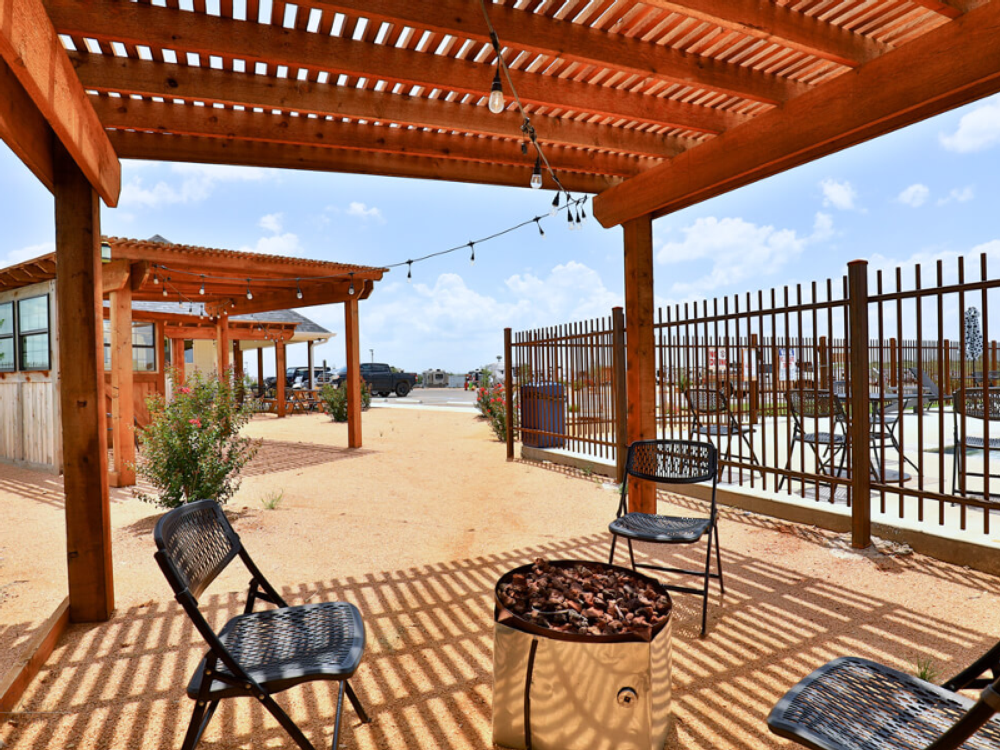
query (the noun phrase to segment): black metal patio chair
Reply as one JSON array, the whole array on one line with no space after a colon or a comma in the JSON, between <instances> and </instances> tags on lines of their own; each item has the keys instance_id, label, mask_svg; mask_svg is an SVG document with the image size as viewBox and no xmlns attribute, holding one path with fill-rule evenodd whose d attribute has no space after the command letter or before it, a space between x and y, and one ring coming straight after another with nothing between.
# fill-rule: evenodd
<instances>
[{"instance_id":1,"label":"black metal patio chair","mask_svg":"<svg viewBox=\"0 0 1000 750\"><path fill-rule=\"evenodd\" d=\"M987 457L983 472L969 472L966 460L966 453L971 450L983 450L988 446L993 457L1000 458L1000 425L993 428L994 437L967 434L967 419L973 419L993 423L1000 422L1000 388L990 388L985 391L980 388L963 389L955 390L953 395L954 411L954 438L955 442L953 472L953 490L956 494L967 495L966 480L968 476L1000 478L1000 474L989 473ZM1000 483L993 486L1000 488ZM994 491L991 495L1000 494Z\"/></svg>"},{"instance_id":2,"label":"black metal patio chair","mask_svg":"<svg viewBox=\"0 0 1000 750\"><path fill-rule=\"evenodd\" d=\"M792 390L786 392L785 397L793 423L788 459L784 468L784 472L775 490L780 491L791 467L796 444L807 445L813 450L817 462L816 473L834 472L833 464L840 453L840 464L836 471L843 472L847 453L847 419L840 399L836 393L828 391L802 391ZM810 433L805 426L805 420L815 422L817 429ZM825 423L829 431L821 430Z\"/></svg>"},{"instance_id":3,"label":"black metal patio chair","mask_svg":"<svg viewBox=\"0 0 1000 750\"><path fill-rule=\"evenodd\" d=\"M706 634L709 582L713 577L719 581L720 593L725 593L718 539L716 496L718 454L715 446L706 442L677 440L646 440L634 442L629 446L617 517L609 526L612 536L609 564L613 564L617 540L620 535L627 540L632 570L642 568L703 577L703 587L664 585L668 590L696 594L703 597L701 636ZM628 477L668 484L687 484L712 481L712 491L709 517L692 518L630 512L628 505ZM704 571L635 562L633 541L663 544L694 544L707 535L708 544ZM713 543L715 547L717 573L710 573Z\"/></svg>"},{"instance_id":4,"label":"black metal patio chair","mask_svg":"<svg viewBox=\"0 0 1000 750\"><path fill-rule=\"evenodd\" d=\"M924 395L924 408L925 412L929 410L934 403L938 404L939 411L944 408L945 403L952 400L952 396L943 396L940 388L934 383L926 369L920 372L920 387L923 391ZM917 368L906 368L906 371L910 373L916 381L918 373Z\"/></svg>"},{"instance_id":5,"label":"black metal patio chair","mask_svg":"<svg viewBox=\"0 0 1000 750\"><path fill-rule=\"evenodd\" d=\"M364 724L370 720L348 681L359 666L365 647L365 629L357 607L347 602L325 602L290 607L254 564L217 502L205 499L176 508L162 517L155 526L156 559L180 603L209 648L188 685L187 693L196 702L182 749L194 750L222 698L248 696L263 704L302 750L316 750L272 695L301 683L318 680L339 681L332 747L337 749L344 692ZM238 556L252 575L244 613L231 619L217 634L199 610L199 598L210 583ZM275 609L253 612L257 599L275 605Z\"/></svg>"},{"instance_id":6,"label":"black metal patio chair","mask_svg":"<svg viewBox=\"0 0 1000 750\"><path fill-rule=\"evenodd\" d=\"M705 436L710 440L716 437L719 441L718 447L724 458L732 460L732 444L734 436L746 445L752 465L760 466L751 439L754 427L741 424L730 408L728 398L720 389L697 387L686 389L685 395L692 417L689 439L693 439L697 435ZM726 441L725 450L722 449L722 438Z\"/></svg>"},{"instance_id":7,"label":"black metal patio chair","mask_svg":"<svg viewBox=\"0 0 1000 750\"><path fill-rule=\"evenodd\" d=\"M972 665L941 686L933 684L874 662L856 657L840 657L817 669L782 697L769 715L767 723L772 732L813 750L957 750L997 750L1000 746L1000 722L992 718L1000 708L1000 647L999 643ZM956 692L964 689L983 689L976 702Z\"/></svg>"}]
</instances>

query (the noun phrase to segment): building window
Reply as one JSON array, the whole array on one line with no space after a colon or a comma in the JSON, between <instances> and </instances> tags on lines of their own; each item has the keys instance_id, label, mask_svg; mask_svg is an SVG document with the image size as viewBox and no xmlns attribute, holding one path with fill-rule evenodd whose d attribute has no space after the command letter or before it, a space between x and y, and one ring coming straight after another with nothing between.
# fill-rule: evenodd
<instances>
[{"instance_id":1,"label":"building window","mask_svg":"<svg viewBox=\"0 0 1000 750\"><path fill-rule=\"evenodd\" d=\"M34 370L50 370L49 323L49 304L48 295L36 297L19 300L17 314L19 369L23 371Z\"/></svg>"},{"instance_id":2,"label":"building window","mask_svg":"<svg viewBox=\"0 0 1000 750\"><path fill-rule=\"evenodd\" d=\"M155 323L141 322L132 322L132 349L133 371L138 372L151 372L156 371ZM103 323L104 353L104 367L106 371L111 370L111 339L110 320L104 319Z\"/></svg>"},{"instance_id":3,"label":"building window","mask_svg":"<svg viewBox=\"0 0 1000 750\"><path fill-rule=\"evenodd\" d=\"M0 303L0 371L5 372L13 371L15 367L14 344L14 306L12 301L5 303Z\"/></svg>"}]
</instances>

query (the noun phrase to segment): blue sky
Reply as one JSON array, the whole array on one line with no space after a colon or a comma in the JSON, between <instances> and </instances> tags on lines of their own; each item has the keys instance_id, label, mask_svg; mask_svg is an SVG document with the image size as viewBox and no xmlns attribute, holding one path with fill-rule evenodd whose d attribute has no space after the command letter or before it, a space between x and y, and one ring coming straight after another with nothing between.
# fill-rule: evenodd
<instances>
[{"instance_id":1,"label":"blue sky","mask_svg":"<svg viewBox=\"0 0 1000 750\"><path fill-rule=\"evenodd\" d=\"M743 292L842 275L849 260L863 257L882 267L985 251L1000 258L1000 97L993 97L655 221L655 293L660 304ZM372 265L392 264L474 240L537 215L547 215L553 193L353 175L125 161L120 207L102 210L103 233L140 239L159 233L174 242ZM622 230L606 230L590 219L581 231L569 232L563 216L543 220L545 239L532 226L477 247L473 266L466 250L413 266L413 284L406 283L406 267L389 272L361 308L361 354L411 371L437 367L460 373L493 361L502 351L502 328L526 329L605 315L623 300ZM0 173L5 187L0 216L5 231L0 243L0 267L50 251L54 246L53 206L51 196L6 147L0 145ZM304 308L303 313L338 334L316 354L336 367L344 364L342 306ZM305 347L290 347L289 364L305 364Z\"/></svg>"}]
</instances>

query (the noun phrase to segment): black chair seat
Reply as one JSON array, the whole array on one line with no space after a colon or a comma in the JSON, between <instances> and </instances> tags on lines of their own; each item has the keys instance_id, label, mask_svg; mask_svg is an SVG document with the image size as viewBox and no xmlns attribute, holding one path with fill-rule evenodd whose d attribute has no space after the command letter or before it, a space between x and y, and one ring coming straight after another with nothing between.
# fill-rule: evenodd
<instances>
[{"instance_id":1,"label":"black chair seat","mask_svg":"<svg viewBox=\"0 0 1000 750\"><path fill-rule=\"evenodd\" d=\"M822 432L815 433L806 433L792 438L800 442L822 445L832 445L837 446L846 444L846 436L841 434Z\"/></svg>"},{"instance_id":2,"label":"black chair seat","mask_svg":"<svg viewBox=\"0 0 1000 750\"><path fill-rule=\"evenodd\" d=\"M724 436L748 434L752 433L752 429L736 425L710 424L706 425L699 425L693 430L694 434L710 436Z\"/></svg>"},{"instance_id":3,"label":"black chair seat","mask_svg":"<svg viewBox=\"0 0 1000 750\"><path fill-rule=\"evenodd\" d=\"M790 690L773 709L767 721L772 732L814 750L921 750L936 740L964 716L974 702L958 694L882 665L856 657L844 657L833 660L815 671ZM962 750L995 750L1000 747L1000 722L993 718L962 746Z\"/></svg>"},{"instance_id":4,"label":"black chair seat","mask_svg":"<svg viewBox=\"0 0 1000 750\"><path fill-rule=\"evenodd\" d=\"M976 436L967 436L963 442L959 438L959 443L967 449L983 449L986 444L985 438ZM989 443L990 449L1000 449L1000 438L990 438Z\"/></svg>"},{"instance_id":5,"label":"black chair seat","mask_svg":"<svg viewBox=\"0 0 1000 750\"><path fill-rule=\"evenodd\" d=\"M711 527L711 518L689 518L665 516L633 512L614 520L609 525L609 530L613 533L637 541L644 541L660 543L693 543L702 537Z\"/></svg>"},{"instance_id":6,"label":"black chair seat","mask_svg":"<svg viewBox=\"0 0 1000 750\"><path fill-rule=\"evenodd\" d=\"M301 682L319 679L340 680L350 678L359 666L365 648L365 629L360 613L354 605L344 602L325 602L264 611L233 617L218 635L228 651L251 677L269 692L281 691ZM209 698L214 699L245 695L247 691L241 686L234 686L215 679L209 687ZM188 695L195 699L199 698L206 661L203 660L188 686ZM232 675L221 662L218 667L219 674Z\"/></svg>"}]
</instances>

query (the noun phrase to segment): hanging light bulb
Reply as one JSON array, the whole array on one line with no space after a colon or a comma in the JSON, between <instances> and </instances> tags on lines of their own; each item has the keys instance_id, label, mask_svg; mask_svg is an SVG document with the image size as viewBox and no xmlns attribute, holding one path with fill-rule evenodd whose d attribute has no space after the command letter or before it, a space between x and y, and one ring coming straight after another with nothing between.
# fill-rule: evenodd
<instances>
[{"instance_id":1,"label":"hanging light bulb","mask_svg":"<svg viewBox=\"0 0 1000 750\"><path fill-rule=\"evenodd\" d=\"M408 268L407 281L408 283L412 283L412 260L408 260L407 262Z\"/></svg>"},{"instance_id":2,"label":"hanging light bulb","mask_svg":"<svg viewBox=\"0 0 1000 750\"><path fill-rule=\"evenodd\" d=\"M202 275L202 281L199 292L200 295L204 295L205 293L204 275Z\"/></svg>"},{"instance_id":3,"label":"hanging light bulb","mask_svg":"<svg viewBox=\"0 0 1000 750\"><path fill-rule=\"evenodd\" d=\"M581 224L586 224L588 219L587 215L585 211L581 205L579 215Z\"/></svg>"},{"instance_id":4,"label":"hanging light bulb","mask_svg":"<svg viewBox=\"0 0 1000 750\"><path fill-rule=\"evenodd\" d=\"M568 227L571 231L575 229L575 224L574 226L572 210L573 209L569 208L567 210L567 217Z\"/></svg>"},{"instance_id":5,"label":"hanging light bulb","mask_svg":"<svg viewBox=\"0 0 1000 750\"><path fill-rule=\"evenodd\" d=\"M297 289L296 296L299 300L303 299L303 294L301 290L298 278L296 282Z\"/></svg>"},{"instance_id":6,"label":"hanging light bulb","mask_svg":"<svg viewBox=\"0 0 1000 750\"><path fill-rule=\"evenodd\" d=\"M354 272L350 272L350 284L348 292L351 297L355 296L354 276Z\"/></svg>"},{"instance_id":7,"label":"hanging light bulb","mask_svg":"<svg viewBox=\"0 0 1000 750\"><path fill-rule=\"evenodd\" d=\"M154 271L153 281L154 285L160 285L160 279L158 275Z\"/></svg>"},{"instance_id":8,"label":"hanging light bulb","mask_svg":"<svg viewBox=\"0 0 1000 750\"><path fill-rule=\"evenodd\" d=\"M247 282L247 288L246 297L249 301L253 299L253 295L250 288L250 280L248 277Z\"/></svg>"},{"instance_id":9,"label":"hanging light bulb","mask_svg":"<svg viewBox=\"0 0 1000 750\"><path fill-rule=\"evenodd\" d=\"M170 281L170 277L166 277L163 287L162 293L164 297L168 297L168 292L166 286L166 284Z\"/></svg>"},{"instance_id":10,"label":"hanging light bulb","mask_svg":"<svg viewBox=\"0 0 1000 750\"><path fill-rule=\"evenodd\" d=\"M540 220L537 216L534 220L538 229L540 235L543 239L545 237L545 233L543 229L540 224Z\"/></svg>"},{"instance_id":11,"label":"hanging light bulb","mask_svg":"<svg viewBox=\"0 0 1000 750\"><path fill-rule=\"evenodd\" d=\"M469 246L471 251L470 260L470 265L475 265L475 255L474 242L469 242Z\"/></svg>"},{"instance_id":12,"label":"hanging light bulb","mask_svg":"<svg viewBox=\"0 0 1000 750\"><path fill-rule=\"evenodd\" d=\"M488 108L494 114L499 114L504 110L505 102L500 74L499 57L496 72L492 84L491 90L488 101Z\"/></svg>"},{"instance_id":13,"label":"hanging light bulb","mask_svg":"<svg viewBox=\"0 0 1000 750\"><path fill-rule=\"evenodd\" d=\"M530 187L533 189L540 189L542 186L542 178L540 157L536 157L536 160L530 181Z\"/></svg>"},{"instance_id":14,"label":"hanging light bulb","mask_svg":"<svg viewBox=\"0 0 1000 750\"><path fill-rule=\"evenodd\" d=\"M549 213L550 216L556 216L559 207L560 199L560 194L558 191L553 199Z\"/></svg>"}]
</instances>

